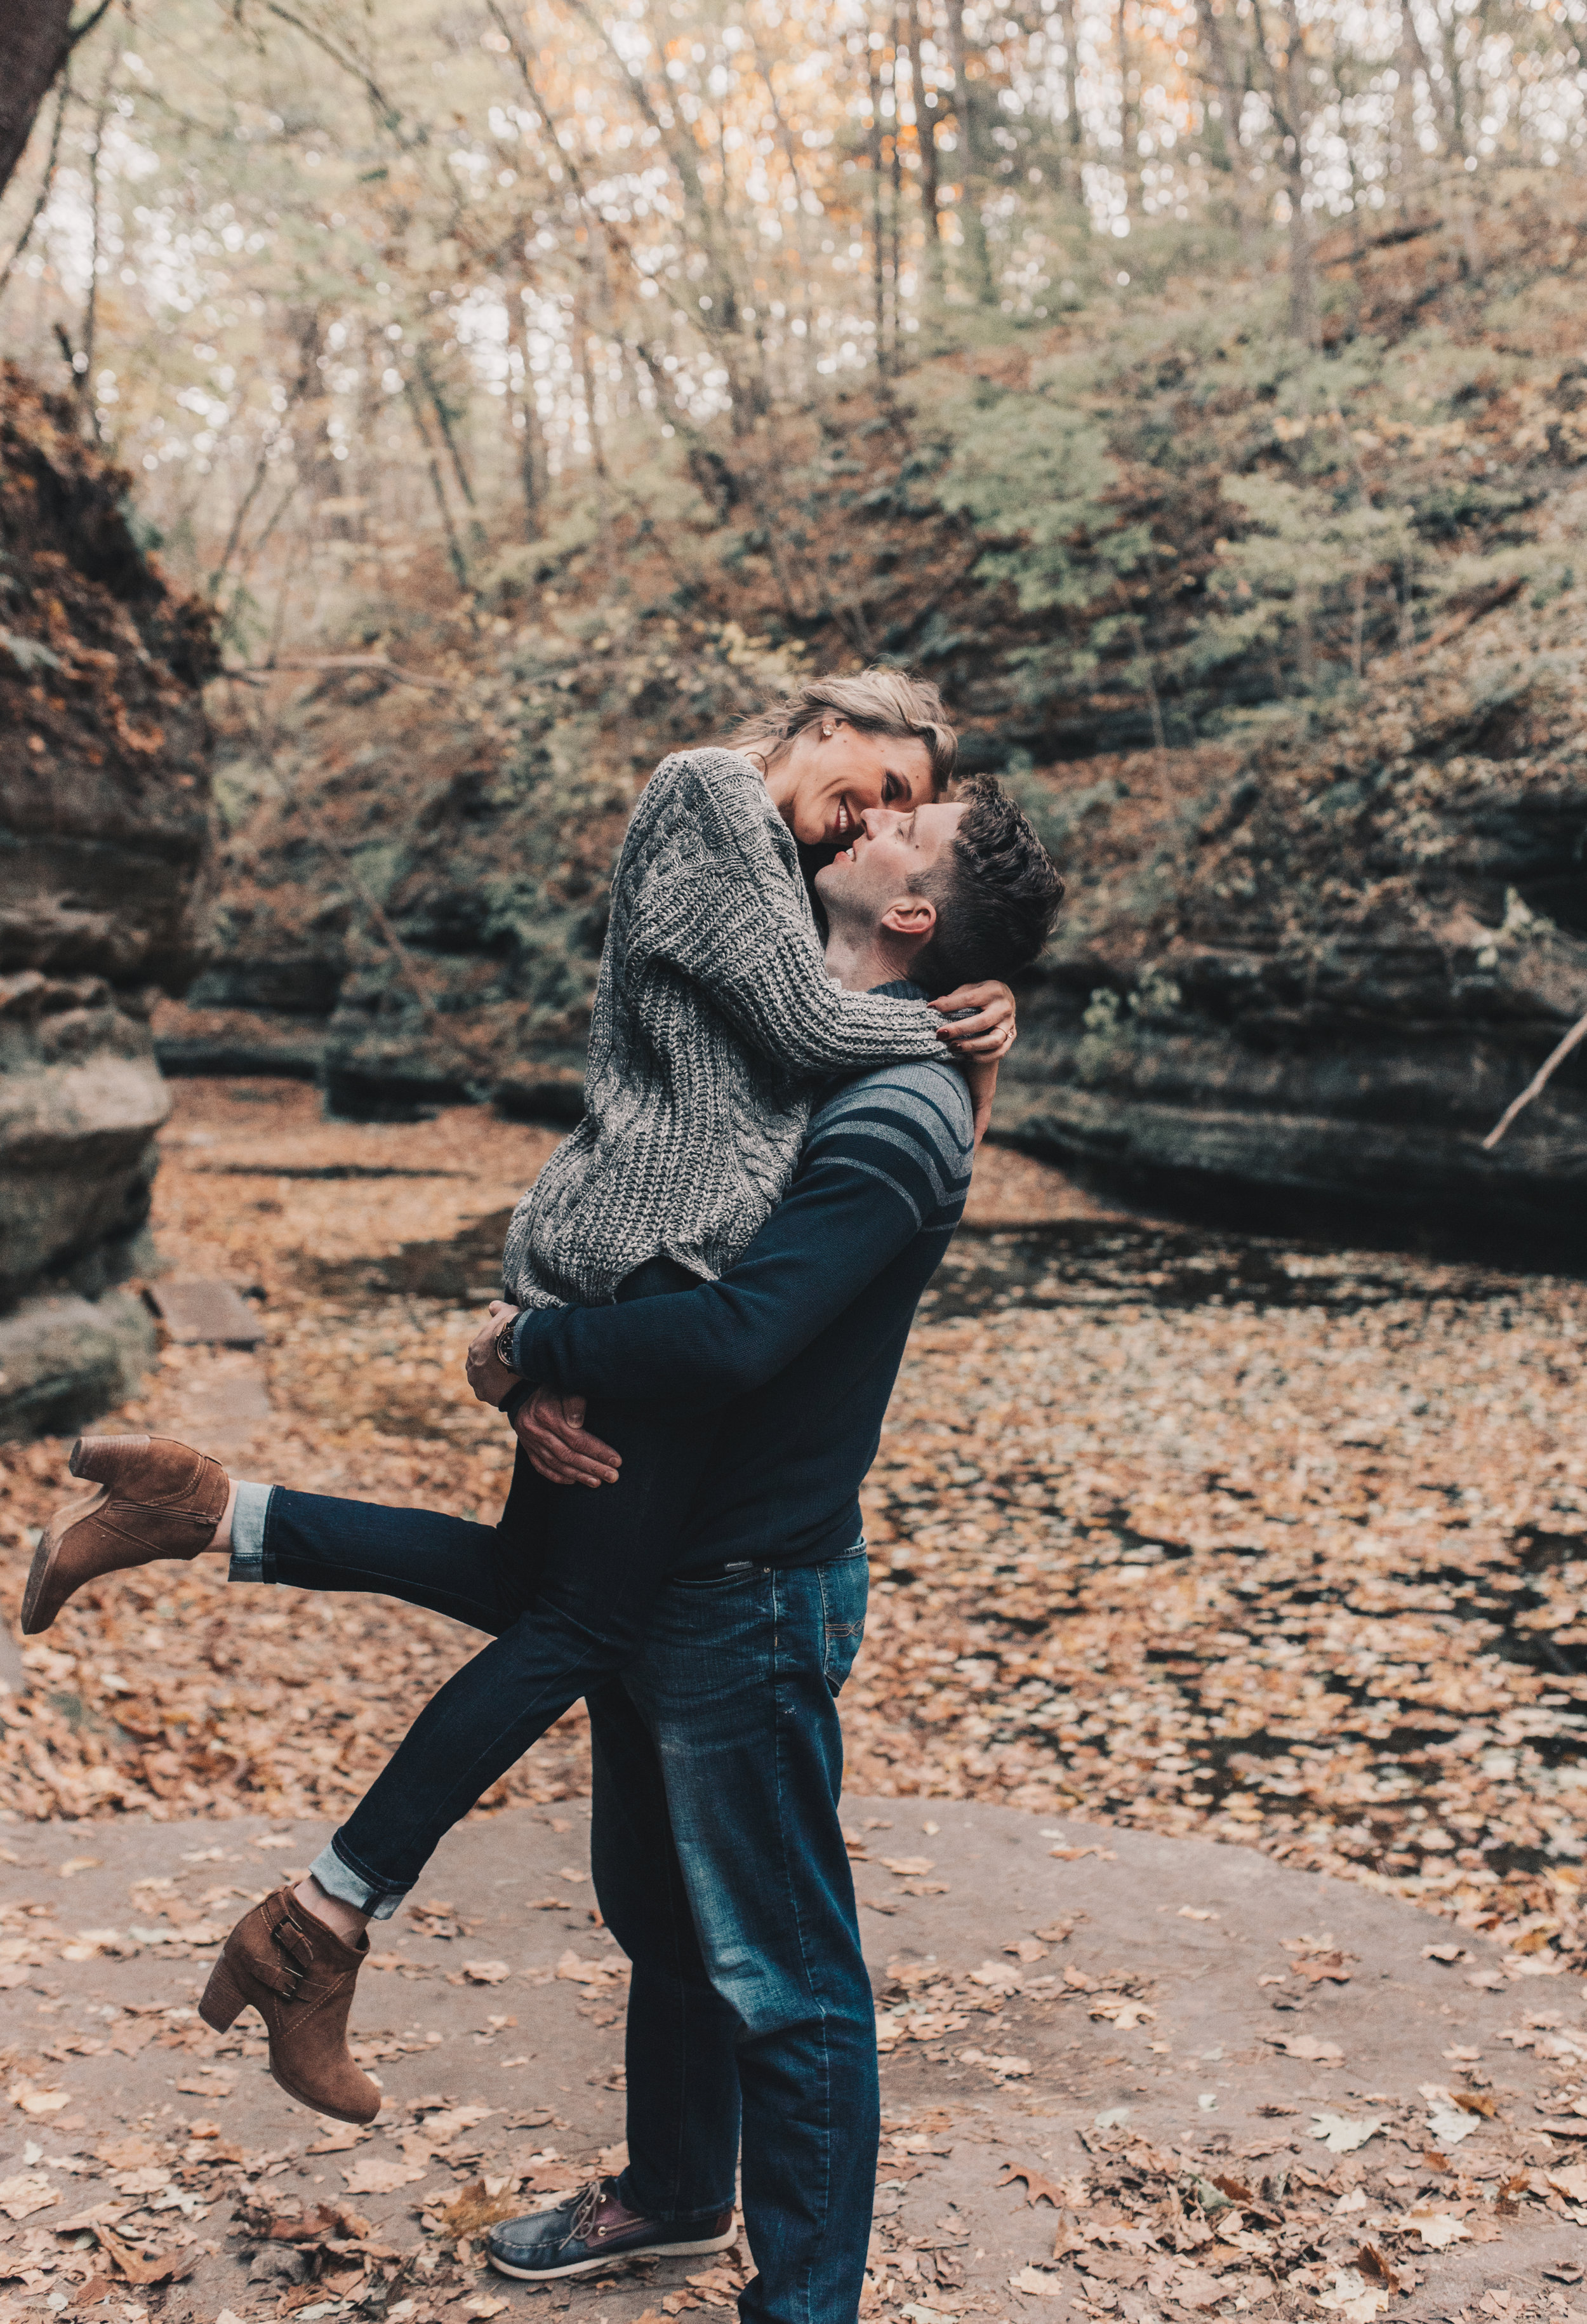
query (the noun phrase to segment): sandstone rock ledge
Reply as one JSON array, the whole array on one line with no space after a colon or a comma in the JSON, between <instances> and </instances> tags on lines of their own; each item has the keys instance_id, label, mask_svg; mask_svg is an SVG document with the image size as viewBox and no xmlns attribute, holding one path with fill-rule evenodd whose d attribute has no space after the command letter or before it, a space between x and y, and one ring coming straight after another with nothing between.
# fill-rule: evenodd
<instances>
[{"instance_id":1,"label":"sandstone rock ledge","mask_svg":"<svg viewBox=\"0 0 1587 2324\"><path fill-rule=\"evenodd\" d=\"M0 1437L77 1425L127 1395L154 1339L139 1305L110 1287L153 1265L146 1228L158 1132L169 1108L148 1019L151 990L181 991L196 969L212 857L207 734L199 690L216 660L206 613L172 594L135 539L127 512L128 478L76 437L69 412L8 366L0 371Z\"/></svg>"},{"instance_id":2,"label":"sandstone rock ledge","mask_svg":"<svg viewBox=\"0 0 1587 2324\"><path fill-rule=\"evenodd\" d=\"M1580 650L1494 624L1480 649L1426 668L1408 658L1309 736L1299 729L1248 752L1216 747L1135 756L1029 779L1032 801L1069 878L1069 898L1053 945L1022 1005L1023 1038L1004 1074L994 1125L1001 1136L1114 1185L1130 1184L1200 1204L1213 1199L1301 1231L1344 1206L1396 1231L1499 1228L1581 1249L1587 1176L1587 1048L1576 1054L1490 1153L1482 1139L1587 1005L1587 760Z\"/></svg>"}]
</instances>

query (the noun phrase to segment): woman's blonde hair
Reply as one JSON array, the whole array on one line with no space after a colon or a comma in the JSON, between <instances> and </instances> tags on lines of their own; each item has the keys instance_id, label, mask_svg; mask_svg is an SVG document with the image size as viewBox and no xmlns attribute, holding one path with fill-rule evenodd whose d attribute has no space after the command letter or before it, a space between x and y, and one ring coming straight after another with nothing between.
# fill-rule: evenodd
<instances>
[{"instance_id":1,"label":"woman's blonde hair","mask_svg":"<svg viewBox=\"0 0 1587 2324\"><path fill-rule=\"evenodd\" d=\"M937 687L897 669L876 666L852 676L814 676L742 722L728 738L728 747L759 756L767 763L799 734L826 717L842 721L859 731L921 742L929 753L932 792L940 794L953 778L959 743Z\"/></svg>"}]
</instances>

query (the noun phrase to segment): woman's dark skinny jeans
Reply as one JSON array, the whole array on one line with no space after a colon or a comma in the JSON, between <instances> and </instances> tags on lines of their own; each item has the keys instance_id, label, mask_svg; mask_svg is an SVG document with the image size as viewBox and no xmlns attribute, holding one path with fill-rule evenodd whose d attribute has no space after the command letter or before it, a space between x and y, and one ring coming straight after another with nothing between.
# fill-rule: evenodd
<instances>
[{"instance_id":1,"label":"woman's dark skinny jeans","mask_svg":"<svg viewBox=\"0 0 1587 2324\"><path fill-rule=\"evenodd\" d=\"M597 1489L552 1486L533 1469L520 1446L506 1508L496 1527L426 1512L277 1490L271 1494L256 1579L307 1588L373 1591L427 1606L494 1636L431 1700L331 1845L335 1856L368 1893L366 1908L384 1917L415 1883L442 1837L570 1706L633 1662L658 1591L678 1555L680 1532L714 1443L719 1423L638 1405L595 1403L585 1425L623 1456L617 1483ZM625 1280L619 1297L656 1296L693 1284L683 1269L659 1259Z\"/></svg>"}]
</instances>

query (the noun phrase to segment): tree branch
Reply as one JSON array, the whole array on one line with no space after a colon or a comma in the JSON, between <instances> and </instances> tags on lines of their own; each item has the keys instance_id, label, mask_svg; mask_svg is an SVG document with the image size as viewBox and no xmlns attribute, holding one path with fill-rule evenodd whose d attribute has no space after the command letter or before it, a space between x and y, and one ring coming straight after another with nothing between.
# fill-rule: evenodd
<instances>
[{"instance_id":1,"label":"tree branch","mask_svg":"<svg viewBox=\"0 0 1587 2324\"><path fill-rule=\"evenodd\" d=\"M1482 1140L1482 1151L1492 1151L1518 1114L1541 1093L1556 1070L1587 1037L1587 1015L1583 1015L1562 1039L1524 1090L1509 1106L1493 1129Z\"/></svg>"}]
</instances>

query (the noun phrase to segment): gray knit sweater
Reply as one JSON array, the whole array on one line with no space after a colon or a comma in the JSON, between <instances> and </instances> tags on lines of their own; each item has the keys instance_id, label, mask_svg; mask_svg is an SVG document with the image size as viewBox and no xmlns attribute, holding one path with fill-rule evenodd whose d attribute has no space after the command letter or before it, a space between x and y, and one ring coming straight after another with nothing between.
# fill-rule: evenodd
<instances>
[{"instance_id":1,"label":"gray knit sweater","mask_svg":"<svg viewBox=\"0 0 1587 2324\"><path fill-rule=\"evenodd\" d=\"M638 803L618 862L589 1043L584 1116L515 1209L502 1261L505 1295L522 1307L604 1304L629 1272L660 1255L710 1280L736 1261L789 1185L816 1089L828 1078L899 1060L940 1056L941 1019L922 1002L846 992L828 976L793 836L773 805L761 772L744 756L711 748L665 759Z\"/></svg>"}]
</instances>

